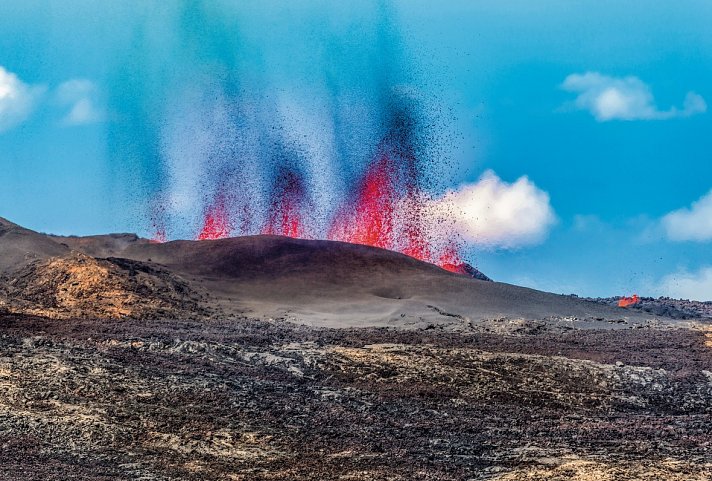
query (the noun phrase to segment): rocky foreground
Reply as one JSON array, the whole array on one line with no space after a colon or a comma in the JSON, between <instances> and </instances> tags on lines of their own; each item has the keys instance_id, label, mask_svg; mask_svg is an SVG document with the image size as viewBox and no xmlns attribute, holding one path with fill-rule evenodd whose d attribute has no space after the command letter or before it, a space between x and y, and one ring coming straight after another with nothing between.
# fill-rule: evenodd
<instances>
[{"instance_id":1,"label":"rocky foreground","mask_svg":"<svg viewBox=\"0 0 712 481\"><path fill-rule=\"evenodd\" d=\"M703 322L689 329L656 325L611 329L608 321L561 322L494 320L448 332L440 327L411 330L379 328L343 329L309 328L278 320L164 321L54 319L6 314L0 316L0 478L18 480L104 480L127 479L162 480L545 480L706 480L712 478L712 333Z\"/></svg>"}]
</instances>

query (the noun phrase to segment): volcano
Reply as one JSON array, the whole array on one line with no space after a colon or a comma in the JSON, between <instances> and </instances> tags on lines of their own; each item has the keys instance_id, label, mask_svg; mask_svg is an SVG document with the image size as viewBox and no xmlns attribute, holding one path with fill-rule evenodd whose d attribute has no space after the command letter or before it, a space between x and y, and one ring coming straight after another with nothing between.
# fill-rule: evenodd
<instances>
[{"instance_id":1,"label":"volcano","mask_svg":"<svg viewBox=\"0 0 712 481\"><path fill-rule=\"evenodd\" d=\"M52 312L59 317L76 316L101 317L109 312L116 316L163 318L193 316L197 318L244 316L267 319L283 319L300 323L335 327L362 326L390 326L415 328L434 323L455 327L494 318L522 319L567 318L644 321L642 313L493 281L468 264L448 264L443 268L397 252L365 245L333 241L299 239L285 236L262 235L195 241L183 240L160 243L130 234L114 234L83 237L45 236L2 219L0 223L0 264L6 308L20 312ZM95 304L108 303L110 307L81 310L82 301L67 299L68 285L80 296L90 296ZM65 282L71 275L74 283L94 283L77 290L75 284ZM116 297L123 299L117 307ZM62 305L73 307L63 311Z\"/></svg>"}]
</instances>

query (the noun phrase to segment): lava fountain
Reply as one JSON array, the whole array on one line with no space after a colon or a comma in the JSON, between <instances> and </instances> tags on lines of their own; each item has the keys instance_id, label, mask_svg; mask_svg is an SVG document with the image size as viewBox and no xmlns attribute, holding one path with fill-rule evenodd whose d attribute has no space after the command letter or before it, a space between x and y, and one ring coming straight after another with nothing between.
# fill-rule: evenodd
<instances>
[{"instance_id":1,"label":"lava fountain","mask_svg":"<svg viewBox=\"0 0 712 481\"><path fill-rule=\"evenodd\" d=\"M265 235L277 235L298 238L320 238L372 246L397 251L423 261L434 263L449 271L468 274L467 264L463 261L456 240L450 236L444 243L433 239L433 232L446 228L427 214L428 196L420 187L420 179L415 158L411 150L398 145L390 147L386 138L380 145L376 156L349 190L340 206L336 207L325 232L314 231L311 215L314 210L309 198L307 180L297 167L279 167L269 195L269 201L265 219L259 233ZM216 198L204 208L203 224L197 238L202 240L249 234L244 226L235 230L230 220L228 199L219 188ZM249 198L245 205L249 207Z\"/></svg>"},{"instance_id":2,"label":"lava fountain","mask_svg":"<svg viewBox=\"0 0 712 481\"><path fill-rule=\"evenodd\" d=\"M213 240L231 236L231 229L228 211L224 194L219 193L215 198L211 204L207 206L204 215L202 228L197 236L198 240Z\"/></svg>"},{"instance_id":3,"label":"lava fountain","mask_svg":"<svg viewBox=\"0 0 712 481\"><path fill-rule=\"evenodd\" d=\"M272 195L266 224L262 230L262 234L269 235L278 235L296 238L307 238L308 236L304 220L308 204L304 179L296 170L283 169L277 178Z\"/></svg>"},{"instance_id":4,"label":"lava fountain","mask_svg":"<svg viewBox=\"0 0 712 481\"><path fill-rule=\"evenodd\" d=\"M353 177L346 173L353 170L341 166L341 178L335 177L329 169L317 169L313 165L334 162L334 171L338 172L339 156L315 159L315 155L330 155L327 148L314 153L309 147L322 141L318 136L304 140L305 135L293 138L256 129L254 142L241 143L242 137L233 138L229 131L222 132L221 143L204 156L199 168L203 170L200 186L215 193L214 198L208 199L203 208L202 224L196 236L200 240L258 234L310 239L326 239L366 245L400 252L420 260L433 263L453 272L467 273L467 265L463 260L452 224L442 209L438 210L432 191L439 182L439 158L433 154L423 129L430 125L422 122L411 98L395 96L384 101L379 122L381 135L364 167ZM327 185L339 185L329 194L323 193ZM167 237L163 228L157 237L163 240Z\"/></svg>"},{"instance_id":5,"label":"lava fountain","mask_svg":"<svg viewBox=\"0 0 712 481\"><path fill-rule=\"evenodd\" d=\"M388 249L394 249L394 220L397 194L394 176L395 170L392 160L384 154L371 165L367 169L365 173L358 183L352 196L338 211L334 219L328 235L328 239L367 245Z\"/></svg>"}]
</instances>

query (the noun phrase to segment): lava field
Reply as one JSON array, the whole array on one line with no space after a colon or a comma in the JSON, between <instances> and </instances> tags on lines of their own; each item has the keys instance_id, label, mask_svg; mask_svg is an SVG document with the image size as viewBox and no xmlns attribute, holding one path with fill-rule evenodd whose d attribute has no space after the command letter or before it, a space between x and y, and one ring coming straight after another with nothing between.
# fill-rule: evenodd
<instances>
[{"instance_id":1,"label":"lava field","mask_svg":"<svg viewBox=\"0 0 712 481\"><path fill-rule=\"evenodd\" d=\"M316 329L285 322L242 319L219 321L53 320L29 316L1 315L0 326L0 478L29 480L72 479L316 480L333 479L384 480L569 480L707 480L712 476L712 335L702 328L563 329L545 322L493 321L457 334L441 328L406 330L378 328L346 329Z\"/></svg>"}]
</instances>

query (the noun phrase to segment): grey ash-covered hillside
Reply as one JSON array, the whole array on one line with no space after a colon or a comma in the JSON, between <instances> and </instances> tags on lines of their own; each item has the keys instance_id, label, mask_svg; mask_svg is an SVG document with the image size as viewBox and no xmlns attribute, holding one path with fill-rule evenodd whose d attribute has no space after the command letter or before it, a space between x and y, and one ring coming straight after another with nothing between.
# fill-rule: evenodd
<instances>
[{"instance_id":1,"label":"grey ash-covered hillside","mask_svg":"<svg viewBox=\"0 0 712 481\"><path fill-rule=\"evenodd\" d=\"M467 275L458 275L398 253L370 247L329 241L303 240L272 236L254 236L208 241L179 241L156 243L127 234L84 237L59 237L40 234L3 220L0 224L0 264L5 308L12 312L45 315L52 317L98 317L168 318L190 315L197 317L248 315L259 318L287 318L314 325L337 327L362 326L420 326L432 323L458 324L496 318L542 319L547 318L607 319L643 324L655 316L502 283L484 281Z\"/></svg>"}]
</instances>

